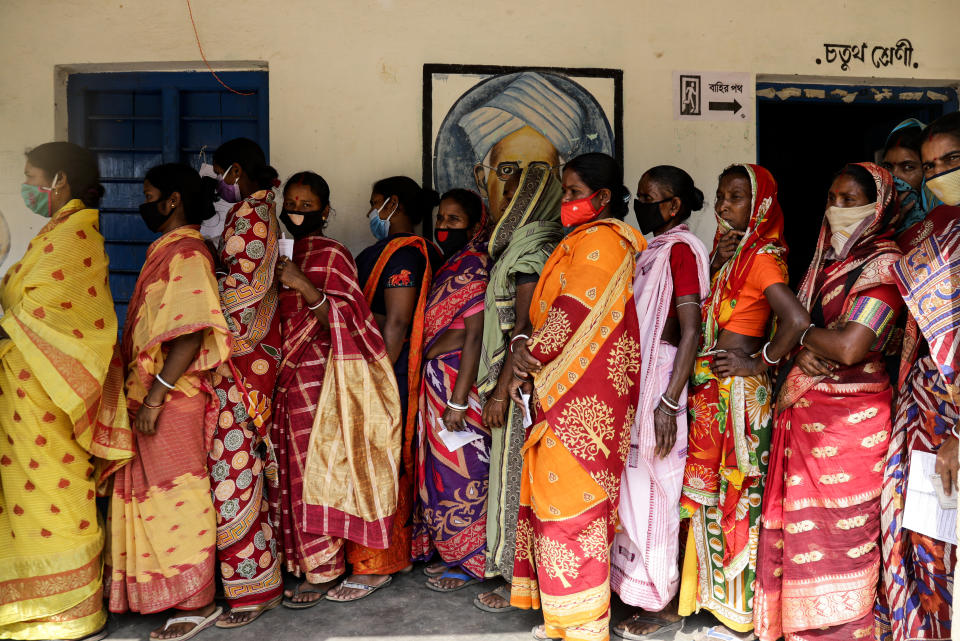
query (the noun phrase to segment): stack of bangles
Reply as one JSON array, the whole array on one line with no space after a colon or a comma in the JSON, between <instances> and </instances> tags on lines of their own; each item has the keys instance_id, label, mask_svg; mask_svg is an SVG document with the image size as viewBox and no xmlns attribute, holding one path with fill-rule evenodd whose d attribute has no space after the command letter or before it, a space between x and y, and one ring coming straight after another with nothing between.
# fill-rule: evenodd
<instances>
[{"instance_id":1,"label":"stack of bangles","mask_svg":"<svg viewBox=\"0 0 960 641\"><path fill-rule=\"evenodd\" d=\"M678 416L682 414L686 411L687 407L681 407L678 401L671 399L664 394L660 398L660 402L656 408L657 411L669 416ZM668 409L664 409L665 406Z\"/></svg>"}]
</instances>

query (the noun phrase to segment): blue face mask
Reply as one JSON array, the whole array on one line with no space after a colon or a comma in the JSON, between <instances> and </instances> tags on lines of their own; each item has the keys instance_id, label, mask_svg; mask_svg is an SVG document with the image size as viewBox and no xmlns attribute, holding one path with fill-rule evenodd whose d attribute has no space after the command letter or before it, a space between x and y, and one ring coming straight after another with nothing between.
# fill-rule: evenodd
<instances>
[{"instance_id":1,"label":"blue face mask","mask_svg":"<svg viewBox=\"0 0 960 641\"><path fill-rule=\"evenodd\" d=\"M396 205L389 216L385 219L380 218L380 213L386 205L389 200L385 200L379 208L372 208L368 215L371 234L378 240L383 240L389 237L389 222L396 210Z\"/></svg>"},{"instance_id":2,"label":"blue face mask","mask_svg":"<svg viewBox=\"0 0 960 641\"><path fill-rule=\"evenodd\" d=\"M910 184L898 177L894 176L894 182L896 193L901 196L900 205L900 210L906 212L899 224L896 231L900 233L925 217L925 211L920 200L920 195Z\"/></svg>"}]
</instances>

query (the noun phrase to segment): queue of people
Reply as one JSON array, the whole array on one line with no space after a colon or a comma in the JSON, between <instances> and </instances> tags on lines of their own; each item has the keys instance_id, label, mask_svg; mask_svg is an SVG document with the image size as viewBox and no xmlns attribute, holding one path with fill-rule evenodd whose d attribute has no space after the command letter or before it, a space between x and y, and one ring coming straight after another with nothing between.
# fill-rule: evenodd
<instances>
[{"instance_id":1,"label":"queue of people","mask_svg":"<svg viewBox=\"0 0 960 641\"><path fill-rule=\"evenodd\" d=\"M634 641L682 629L685 616L707 609L717 620L702 639L950 639L955 545L903 526L914 453L936 456L936 481L946 496L957 493L960 404L960 114L950 114L927 126L910 119L890 133L881 165L863 161L841 167L831 183L815 256L796 294L788 285L784 223L773 175L759 164L731 164L717 179L715 208L717 231L709 252L687 226L706 199L685 170L661 164L643 173L632 198L615 158L585 153L557 168L539 160L491 175L505 184L496 211L466 187L439 194L402 175L373 182L367 217L375 242L356 257L324 233L332 211L330 186L317 172L300 171L282 185L256 142L236 138L218 148L205 178L186 164L159 164L144 175L142 222L160 237L149 247L119 338L97 205L103 192L93 154L70 143L46 143L28 152L22 193L27 207L48 220L0 286L0 638L97 640L105 637L107 612L171 613L151 639L188 640L209 626L236 629L279 605L295 610L365 599L422 560L426 589L450 593L499 576L472 604L490 614L537 607L544 614L533 638L604 641L611 632L611 591L636 611L611 633ZM210 243L199 231L219 199L232 204L219 237ZM435 214L434 237L421 237L417 226ZM632 204L639 229L623 221Z\"/></svg>"}]
</instances>

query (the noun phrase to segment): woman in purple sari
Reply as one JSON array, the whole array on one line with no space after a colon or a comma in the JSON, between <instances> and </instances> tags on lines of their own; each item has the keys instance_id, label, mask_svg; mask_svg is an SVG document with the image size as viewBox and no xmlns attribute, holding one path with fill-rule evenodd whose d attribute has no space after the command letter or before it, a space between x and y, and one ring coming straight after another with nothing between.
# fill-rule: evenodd
<instances>
[{"instance_id":1,"label":"woman in purple sari","mask_svg":"<svg viewBox=\"0 0 960 641\"><path fill-rule=\"evenodd\" d=\"M484 301L491 259L486 252L485 216L479 195L458 188L443 195L437 212L436 239L447 260L434 278L424 318L424 367L420 394L416 470L416 504L414 510L413 557L418 560L429 560L436 551L441 559L424 570L429 578L427 587L440 592L454 591L483 580L485 563L486 504L489 472L490 431L483 426L476 382L481 351Z\"/></svg>"}]
</instances>

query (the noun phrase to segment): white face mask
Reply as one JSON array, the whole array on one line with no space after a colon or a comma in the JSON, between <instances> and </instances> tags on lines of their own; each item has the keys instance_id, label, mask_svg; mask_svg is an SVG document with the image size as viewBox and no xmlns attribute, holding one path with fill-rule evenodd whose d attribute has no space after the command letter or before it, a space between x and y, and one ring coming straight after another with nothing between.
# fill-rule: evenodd
<instances>
[{"instance_id":1,"label":"white face mask","mask_svg":"<svg viewBox=\"0 0 960 641\"><path fill-rule=\"evenodd\" d=\"M832 206L826 210L825 215L831 230L831 245L838 258L851 237L865 220L876 212L876 202L861 206L844 208Z\"/></svg>"},{"instance_id":2,"label":"white face mask","mask_svg":"<svg viewBox=\"0 0 960 641\"><path fill-rule=\"evenodd\" d=\"M960 205L960 166L946 171L926 180L925 185L939 200L948 205L955 206Z\"/></svg>"}]
</instances>

